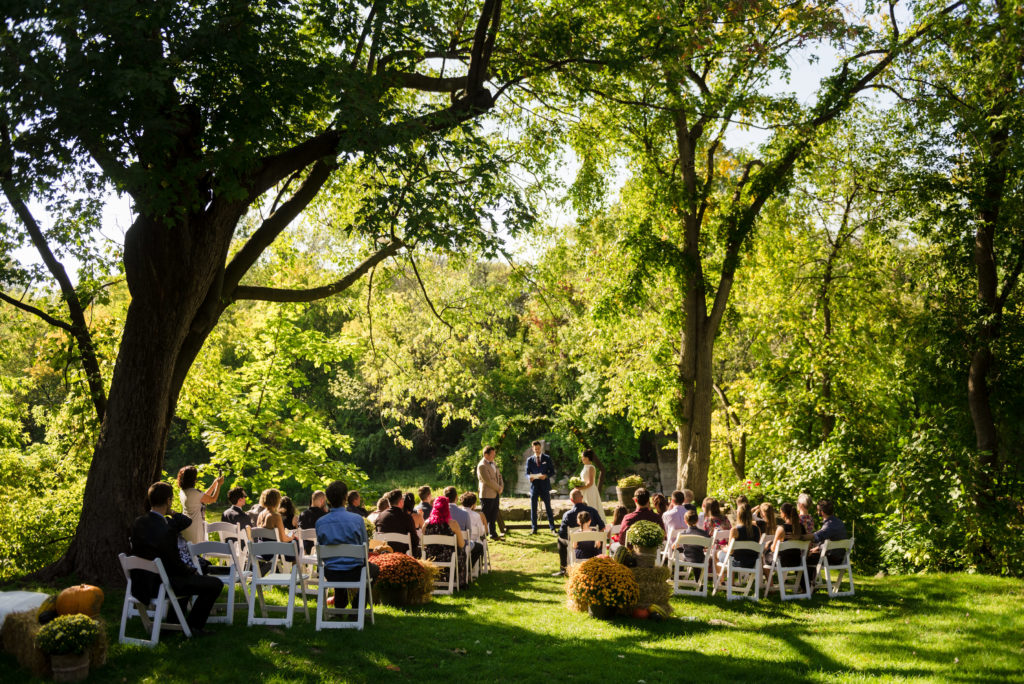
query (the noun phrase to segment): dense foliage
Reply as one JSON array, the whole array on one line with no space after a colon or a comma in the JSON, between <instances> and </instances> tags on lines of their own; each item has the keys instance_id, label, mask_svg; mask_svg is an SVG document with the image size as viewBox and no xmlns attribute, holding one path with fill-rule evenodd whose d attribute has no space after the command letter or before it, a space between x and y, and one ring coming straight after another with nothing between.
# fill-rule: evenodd
<instances>
[{"instance_id":1,"label":"dense foliage","mask_svg":"<svg viewBox=\"0 0 1024 684\"><path fill-rule=\"evenodd\" d=\"M252 135L248 148L219 133L205 140L208 166L229 197L259 153L283 149L326 123L338 88L374 100L337 114L354 127L372 115L379 139L346 133L343 142L375 151L338 156L314 201L252 260L241 288L251 294L314 290L325 281L356 273L328 298L276 303L257 296L221 299L182 376L160 464L166 477L188 462L201 465L201 483L220 471L252 492L275 485L305 504L309 491L338 476L358 485L381 471L430 466L450 482L471 486L482 445L495 444L509 490L531 439L546 438L560 476L577 474L579 450L594 447L605 487L640 462L659 464L663 492L706 450L708 494L792 502L803 491L835 501L840 517L856 527L858 564L897 571L963 569L1019 575L1024 564L1024 299L1019 282L1024 266L1024 65L1007 44L1020 44L1019 14L998 2L917 3L912 17L886 7L883 27L836 5L768 6L715 0L669 21L654 4L570 3L520 8L507 19L522 35L522 53L495 64L508 88L486 126L459 125L419 142L395 136L390 124L444 104L442 97L406 92L382 74L352 67L362 56L324 47L358 12L309 16L309 32L293 32L298 15L269 12L247 27L276 37L284 61L261 63L270 86L215 78L222 47L208 41L201 17L171 16L170 46L188 53L189 93L209 92L203 115ZM161 158L160 139L116 130L123 169L104 178L93 149L47 142L124 107L125 124L144 129L162 114L86 78L88 105L69 119L63 90L51 102L7 71L1 85L30 93L5 107L0 129L29 111L44 112L0 143L14 147L0 168L7 201L0 230L0 482L9 500L0 513L0 579L39 569L59 557L74 534L130 307L143 301L118 242L104 239L102 189L143 193L153 205L175 201L146 171L144 158ZM476 9L411 4L377 28L410 70L421 61L399 48L433 33L429 9L458 34ZM838 64L806 104L784 88L804 50L828 43ZM243 213L225 252L241 254L303 172ZM35 263L23 251L40 237L22 218L20 196L42 204L51 259L77 265L72 273ZM684 427L699 395L711 418L700 449L679 447ZM238 36L229 71L262 54L247 34ZM684 367L699 358L710 384L702 390ZM691 351L693 316L715 318ZM287 111L273 109L285 86L302 95ZM441 87L446 67L426 60L431 86ZM38 54L66 70L85 68L47 50ZM44 41L48 28L26 20L27 37ZM765 129L760 139L733 135L737 125ZM169 183L197 170L187 164L168 171ZM247 111L237 103L251 90L259 95ZM100 14L120 32L126 19ZM533 210L547 206L547 225Z\"/></svg>"}]
</instances>

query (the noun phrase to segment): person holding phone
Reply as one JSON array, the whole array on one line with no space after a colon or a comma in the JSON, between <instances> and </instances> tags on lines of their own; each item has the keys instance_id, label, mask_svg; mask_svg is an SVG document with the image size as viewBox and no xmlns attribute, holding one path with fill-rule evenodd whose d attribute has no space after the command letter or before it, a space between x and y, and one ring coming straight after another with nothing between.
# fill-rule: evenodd
<instances>
[{"instance_id":1,"label":"person holding phone","mask_svg":"<svg viewBox=\"0 0 1024 684\"><path fill-rule=\"evenodd\" d=\"M177 481L179 488L179 497L183 513L192 520L192 524L180 533L187 542L194 543L199 543L207 540L205 528L205 509L206 505L216 502L219 497L220 488L225 479L223 475L219 475L205 491L201 491L196 488L198 474L197 467L192 464L181 468L177 475Z\"/></svg>"}]
</instances>

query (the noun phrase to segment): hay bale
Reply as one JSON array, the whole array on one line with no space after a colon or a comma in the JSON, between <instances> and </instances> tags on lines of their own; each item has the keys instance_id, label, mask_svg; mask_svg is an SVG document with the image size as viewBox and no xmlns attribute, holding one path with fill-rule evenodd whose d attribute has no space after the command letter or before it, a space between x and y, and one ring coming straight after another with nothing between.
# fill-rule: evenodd
<instances>
[{"instance_id":1,"label":"hay bale","mask_svg":"<svg viewBox=\"0 0 1024 684\"><path fill-rule=\"evenodd\" d=\"M40 628L35 610L9 614L3 624L2 633L2 638L5 651L15 656L19 665L28 670L36 677L42 678L49 677L51 673L48 657L36 647L35 638Z\"/></svg>"},{"instance_id":2,"label":"hay bale","mask_svg":"<svg viewBox=\"0 0 1024 684\"><path fill-rule=\"evenodd\" d=\"M15 656L20 666L30 671L35 677L46 678L51 676L49 657L37 648L35 642L36 636L41 627L36 612L32 610L8 615L0 633L5 651ZM99 637L89 652L91 670L100 667L106 662L109 645L106 623L100 618L95 618L99 626Z\"/></svg>"},{"instance_id":3,"label":"hay bale","mask_svg":"<svg viewBox=\"0 0 1024 684\"><path fill-rule=\"evenodd\" d=\"M639 586L639 599L636 606L643 607L648 607L652 605L658 605L667 611L671 610L669 602L671 594L671 585L667 582L671 574L670 568L664 566L651 568L630 568Z\"/></svg>"}]
</instances>

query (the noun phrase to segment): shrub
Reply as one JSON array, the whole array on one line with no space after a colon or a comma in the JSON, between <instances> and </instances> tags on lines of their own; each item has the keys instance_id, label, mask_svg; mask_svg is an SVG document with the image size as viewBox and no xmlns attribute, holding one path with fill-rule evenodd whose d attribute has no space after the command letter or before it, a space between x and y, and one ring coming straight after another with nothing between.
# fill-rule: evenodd
<instances>
[{"instance_id":1,"label":"shrub","mask_svg":"<svg viewBox=\"0 0 1024 684\"><path fill-rule=\"evenodd\" d=\"M99 627L96 621L82 614L71 614L57 617L42 627L36 637L36 643L40 650L49 655L62 655L79 654L84 652L93 645L99 636Z\"/></svg>"},{"instance_id":2,"label":"shrub","mask_svg":"<svg viewBox=\"0 0 1024 684\"><path fill-rule=\"evenodd\" d=\"M617 485L620 488L637 488L643 486L643 479L638 475L634 474L632 475L624 476L618 480Z\"/></svg>"},{"instance_id":3,"label":"shrub","mask_svg":"<svg viewBox=\"0 0 1024 684\"><path fill-rule=\"evenodd\" d=\"M586 610L590 605L611 606L619 608L633 607L639 599L639 586L629 569L607 557L600 556L585 561L580 565L575 567L567 586L567 592L578 610Z\"/></svg>"},{"instance_id":4,"label":"shrub","mask_svg":"<svg viewBox=\"0 0 1024 684\"><path fill-rule=\"evenodd\" d=\"M638 547L648 548L660 546L665 539L665 533L661 526L651 521L641 520L631 525L628 530L627 537L627 542Z\"/></svg>"}]
</instances>

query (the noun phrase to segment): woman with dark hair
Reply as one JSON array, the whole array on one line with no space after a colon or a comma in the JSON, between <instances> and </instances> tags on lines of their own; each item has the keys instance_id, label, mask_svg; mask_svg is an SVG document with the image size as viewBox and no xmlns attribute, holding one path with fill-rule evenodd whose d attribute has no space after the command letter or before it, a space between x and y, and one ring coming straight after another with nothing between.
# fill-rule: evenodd
<instances>
[{"instance_id":1,"label":"woman with dark hair","mask_svg":"<svg viewBox=\"0 0 1024 684\"><path fill-rule=\"evenodd\" d=\"M422 514L417 510L415 496L412 492L408 492L404 494L403 501L403 510L410 515L417 529L418 530L422 528L425 522Z\"/></svg>"},{"instance_id":2,"label":"woman with dark hair","mask_svg":"<svg viewBox=\"0 0 1024 684\"><path fill-rule=\"evenodd\" d=\"M297 516L295 507L293 502L287 495L280 499L279 510L285 529L291 531L297 529Z\"/></svg>"},{"instance_id":3,"label":"woman with dark hair","mask_svg":"<svg viewBox=\"0 0 1024 684\"><path fill-rule=\"evenodd\" d=\"M668 509L668 500L662 493L656 493L651 498L651 509L661 517Z\"/></svg>"},{"instance_id":4,"label":"woman with dark hair","mask_svg":"<svg viewBox=\"0 0 1024 684\"><path fill-rule=\"evenodd\" d=\"M750 504L745 502L739 504L736 517L737 523L735 527L731 528L729 538L738 542L759 542L761 533L759 528L754 524ZM732 553L735 566L746 568L754 568L760 555L757 551L737 550ZM719 563L725 563L725 551L719 551Z\"/></svg>"},{"instance_id":5,"label":"woman with dark hair","mask_svg":"<svg viewBox=\"0 0 1024 684\"><path fill-rule=\"evenodd\" d=\"M190 465L181 468L176 476L179 488L179 497L183 513L192 520L192 524L182 530L181 535L187 542L196 543L206 541L205 524L205 505L218 501L220 488L226 478L218 476L204 493L196 488L198 472L196 466Z\"/></svg>"},{"instance_id":6,"label":"woman with dark hair","mask_svg":"<svg viewBox=\"0 0 1024 684\"><path fill-rule=\"evenodd\" d=\"M583 464L583 468L580 474L583 484L580 488L583 495L583 503L597 511L603 512L600 492L598 488L598 476L596 468L593 464L595 453L593 450L588 448L583 451L581 455L581 461Z\"/></svg>"},{"instance_id":7,"label":"woman with dark hair","mask_svg":"<svg viewBox=\"0 0 1024 684\"><path fill-rule=\"evenodd\" d=\"M721 513L720 504L716 499L708 497L704 501L704 510L705 512L702 527L712 538L719 529L730 530L732 526L728 518ZM727 540L720 540L718 544L720 548L724 548L727 544Z\"/></svg>"},{"instance_id":8,"label":"woman with dark hair","mask_svg":"<svg viewBox=\"0 0 1024 684\"><path fill-rule=\"evenodd\" d=\"M429 535L455 536L456 543L458 575L457 582L460 587L468 584L468 578L465 548L465 539L457 522L451 518L448 498L440 495L434 499L431 513L424 526L423 531L424 536ZM423 547L424 558L440 563L449 562L453 551L452 546L431 544ZM447 577L442 570L442 574L437 581L439 585L447 582Z\"/></svg>"},{"instance_id":9,"label":"woman with dark hair","mask_svg":"<svg viewBox=\"0 0 1024 684\"><path fill-rule=\"evenodd\" d=\"M626 506L622 505L618 505L614 510L611 522L609 526L609 532L611 540L617 544L621 543L619 539L619 533L623 521L625 517L629 512ZM610 551L615 552L615 546L610 546Z\"/></svg>"},{"instance_id":10,"label":"woman with dark hair","mask_svg":"<svg viewBox=\"0 0 1024 684\"><path fill-rule=\"evenodd\" d=\"M803 526L800 513L798 507L791 503L787 502L781 505L780 510L784 522L776 528L771 547L773 551L782 541L801 540L811 539L811 535L807 534ZM785 567L792 567L799 563L801 555L799 549L789 549L780 555L780 564Z\"/></svg>"}]
</instances>

